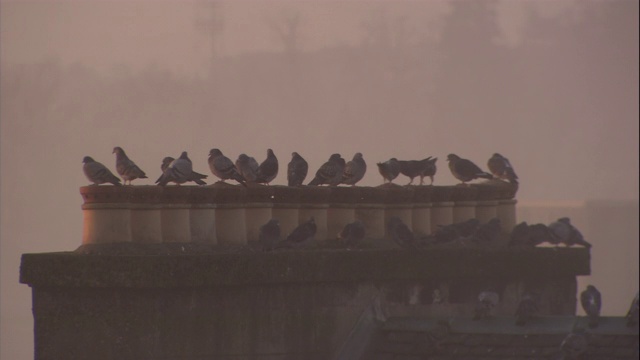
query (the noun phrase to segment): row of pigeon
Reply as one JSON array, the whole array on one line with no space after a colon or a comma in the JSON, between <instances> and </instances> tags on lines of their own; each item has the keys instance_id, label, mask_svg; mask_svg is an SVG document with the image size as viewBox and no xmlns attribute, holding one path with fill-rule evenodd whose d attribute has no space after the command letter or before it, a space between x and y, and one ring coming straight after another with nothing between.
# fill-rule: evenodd
<instances>
[{"instance_id":1,"label":"row of pigeon","mask_svg":"<svg viewBox=\"0 0 640 360\"><path fill-rule=\"evenodd\" d=\"M267 158L260 164L256 159L245 154L240 154L235 163L218 149L213 148L209 153L208 163L211 173L223 181L231 179L246 187L248 183L269 184L278 176L279 162L272 149L267 149ZM342 184L354 186L365 176L367 165L362 154L358 151L348 163L338 154L332 154L326 163L321 165L308 185L313 186L325 185L336 186ZM491 173L485 172L468 159L464 159L454 154L449 154L447 158L449 168L453 176L465 184L469 181L480 178L489 179L500 179L516 184L518 178L508 159L495 152L487 164ZM383 179L383 183L391 183L401 174L411 179L407 185L411 185L416 177L420 177L420 185L424 185L424 178L429 176L432 186L437 169L435 156L419 160L400 160L393 158L376 164ZM207 176L194 171L192 162L185 150L178 158L166 157L162 160L161 167L162 173L155 183L163 187L169 183L182 184L192 181L199 185L205 185ZM96 185L107 183L120 186L122 181L105 166L88 155L83 158L83 171L90 182ZM112 149L116 156L116 170L126 185L131 185L133 180L148 178L145 172L129 158L123 149L119 146ZM287 185L298 186L302 185L308 175L308 162L299 154L294 151L287 167Z\"/></svg>"},{"instance_id":2,"label":"row of pigeon","mask_svg":"<svg viewBox=\"0 0 640 360\"><path fill-rule=\"evenodd\" d=\"M588 318L588 327L592 329L599 326L600 314L602 306L602 297L600 292L593 285L589 285L580 294L580 303ZM586 352L588 344L588 335L584 328L577 328L574 332L570 333L563 341L560 346L563 353L570 359L574 359ZM518 326L524 326L534 318L539 309L539 294L532 292L526 292L522 297L519 303L515 314L516 318L515 324ZM481 320L491 317L493 311L497 306L499 302L499 294L491 290L484 290L478 295L473 320ZM637 292L626 315L626 327L633 327L637 325L639 320L639 296Z\"/></svg>"}]
</instances>

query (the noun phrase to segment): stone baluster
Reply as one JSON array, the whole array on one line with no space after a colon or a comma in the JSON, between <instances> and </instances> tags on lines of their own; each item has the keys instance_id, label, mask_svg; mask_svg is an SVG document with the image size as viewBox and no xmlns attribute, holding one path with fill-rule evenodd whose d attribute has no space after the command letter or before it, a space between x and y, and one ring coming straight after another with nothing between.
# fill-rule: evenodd
<instances>
[{"instance_id":1,"label":"stone baluster","mask_svg":"<svg viewBox=\"0 0 640 360\"><path fill-rule=\"evenodd\" d=\"M158 186L137 186L129 191L130 195L130 211L131 233L132 241L138 243L160 243L163 241L162 236L162 229L161 214L162 208L160 204L160 200L163 189Z\"/></svg>"},{"instance_id":2,"label":"stone baluster","mask_svg":"<svg viewBox=\"0 0 640 360\"><path fill-rule=\"evenodd\" d=\"M413 220L413 200L414 192L412 188L408 187L393 185L394 186L384 185L378 188L384 191L385 217L385 236L388 236L388 229L387 225L391 217L397 217L405 223L409 229L413 228L412 222Z\"/></svg>"},{"instance_id":3,"label":"stone baluster","mask_svg":"<svg viewBox=\"0 0 640 360\"><path fill-rule=\"evenodd\" d=\"M516 184L504 183L501 188L498 202L497 215L501 222L503 231L506 233L510 233L513 228L517 224L516 209L517 200L514 199L516 193L518 189L518 185Z\"/></svg>"},{"instance_id":4,"label":"stone baluster","mask_svg":"<svg viewBox=\"0 0 640 360\"><path fill-rule=\"evenodd\" d=\"M360 187L359 192L359 199L355 209L355 219L361 221L364 225L367 238L376 239L380 239L384 238L386 230L385 219L384 192L378 187Z\"/></svg>"},{"instance_id":5,"label":"stone baluster","mask_svg":"<svg viewBox=\"0 0 640 360\"><path fill-rule=\"evenodd\" d=\"M82 207L83 213L83 231L82 244L88 244L111 243L120 242L131 242L131 216L129 200L129 194L130 188L123 186L109 186L109 185L97 186L93 185L81 187L80 192L84 200Z\"/></svg>"},{"instance_id":6,"label":"stone baluster","mask_svg":"<svg viewBox=\"0 0 640 360\"><path fill-rule=\"evenodd\" d=\"M299 224L306 222L313 216L317 227L317 230L315 236L316 241L325 241L328 237L327 218L328 202L330 189L328 187L320 186L308 186L302 189L300 200L299 218L298 219Z\"/></svg>"},{"instance_id":7,"label":"stone baluster","mask_svg":"<svg viewBox=\"0 0 640 360\"><path fill-rule=\"evenodd\" d=\"M331 187L328 200L329 204L327 211L327 223L328 239L335 239L339 233L343 230L344 226L356 220L355 219L356 204L359 198L359 187Z\"/></svg>"},{"instance_id":8,"label":"stone baluster","mask_svg":"<svg viewBox=\"0 0 640 360\"><path fill-rule=\"evenodd\" d=\"M466 221L470 219L476 218L476 209L477 203L476 201L478 192L475 187L457 186L452 193L452 198L450 199L454 202L453 213L453 223L457 223Z\"/></svg>"},{"instance_id":9,"label":"stone baluster","mask_svg":"<svg viewBox=\"0 0 640 360\"><path fill-rule=\"evenodd\" d=\"M414 201L412 213L412 230L419 235L427 235L431 233L431 194L433 187L431 186L413 186L414 196Z\"/></svg>"},{"instance_id":10,"label":"stone baluster","mask_svg":"<svg viewBox=\"0 0 640 360\"><path fill-rule=\"evenodd\" d=\"M220 244L247 244L247 238L245 212L245 202L246 192L244 188L239 185L232 185L220 182L208 187L208 190L214 192L214 197L216 202L215 215L215 221L217 241Z\"/></svg>"},{"instance_id":11,"label":"stone baluster","mask_svg":"<svg viewBox=\"0 0 640 360\"><path fill-rule=\"evenodd\" d=\"M260 227L272 219L272 212L274 191L272 186L256 185L251 184L247 191L245 214L246 231L247 242L252 243L258 241L259 231Z\"/></svg>"},{"instance_id":12,"label":"stone baluster","mask_svg":"<svg viewBox=\"0 0 640 360\"><path fill-rule=\"evenodd\" d=\"M217 243L216 210L216 204L215 191L211 191L209 187L192 187L190 193L191 202L190 215L190 220L191 242L197 242L215 244Z\"/></svg>"},{"instance_id":13,"label":"stone baluster","mask_svg":"<svg viewBox=\"0 0 640 360\"><path fill-rule=\"evenodd\" d=\"M276 185L271 187L273 192L273 197L272 218L277 219L280 225L281 233L283 239L291 233L299 224L300 197L304 187L292 187Z\"/></svg>"},{"instance_id":14,"label":"stone baluster","mask_svg":"<svg viewBox=\"0 0 640 360\"><path fill-rule=\"evenodd\" d=\"M433 188L431 196L432 201L431 216L431 232L433 233L437 230L439 225L448 225L453 223L453 212L454 202L450 200L452 196L452 193L458 186L439 186Z\"/></svg>"},{"instance_id":15,"label":"stone baluster","mask_svg":"<svg viewBox=\"0 0 640 360\"><path fill-rule=\"evenodd\" d=\"M164 186L159 194L161 207L161 223L162 243L191 242L191 237L190 212L191 207L189 193L191 186Z\"/></svg>"},{"instance_id":16,"label":"stone baluster","mask_svg":"<svg viewBox=\"0 0 640 360\"><path fill-rule=\"evenodd\" d=\"M479 184L472 184L471 186L477 189L478 193L477 198L476 213L476 217L481 223L485 223L494 218L497 218L498 214L497 213L498 201L496 200L499 194L499 190L493 181Z\"/></svg>"}]
</instances>

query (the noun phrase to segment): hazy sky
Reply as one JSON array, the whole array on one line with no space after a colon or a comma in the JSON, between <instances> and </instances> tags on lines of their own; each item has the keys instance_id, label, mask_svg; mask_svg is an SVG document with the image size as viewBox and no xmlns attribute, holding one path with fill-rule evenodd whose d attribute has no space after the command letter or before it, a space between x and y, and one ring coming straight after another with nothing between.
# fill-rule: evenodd
<instances>
[{"instance_id":1,"label":"hazy sky","mask_svg":"<svg viewBox=\"0 0 640 360\"><path fill-rule=\"evenodd\" d=\"M519 80L513 92L500 89L501 79L482 89L482 61L491 62L495 53L481 52L463 59L444 59L444 35L455 8L451 1L312 1L237 1L218 4L222 30L215 44L219 62L226 72L215 79L230 88L218 90L208 76L211 52L209 38L195 25L207 17L208 5L186 1L0 1L1 106L0 127L0 235L2 312L0 358L31 359L32 331L29 287L17 284L19 259L21 253L74 250L80 243L82 227L79 187L88 184L81 170L81 158L88 154L114 170L113 146L122 146L151 177L136 184L154 184L162 157L188 150L196 171L209 174L205 157L211 147L219 147L233 160L243 151L262 161L269 146L274 149L284 170L293 150L299 152L309 160L311 176L333 151L348 159L359 150L370 165L362 185L380 185L375 163L393 156L405 159L439 156L436 185L455 184L444 161L448 152L456 152L483 167L494 151L509 157L522 181L518 199L533 200L638 199L638 1L608 1L616 11L593 10L586 1L496 1L490 16L497 30L491 39L495 52L510 57L509 48L525 55L508 71ZM298 17L298 49L309 56L304 64L316 72L300 75L301 89L292 88L287 66L278 56L285 49L276 28ZM456 60L463 72L467 62L483 101L462 92L454 99L440 98L442 85L464 83L466 73L436 82L444 64ZM363 48L372 25L383 23L390 28L393 53L379 55ZM546 31L557 32L559 41L569 44L585 30L585 21L605 23L574 47L558 48ZM446 101L455 114L472 114L471 118L440 120L448 114L437 106ZM253 77L245 74L262 61L267 67ZM434 73L413 73L425 62ZM403 86L415 86L415 76L425 77L420 87L407 90ZM282 170L274 183L283 184L287 176ZM296 93L310 94L309 99L296 97ZM503 107L508 119L498 118ZM464 38L475 34L459 30ZM477 45L469 39L468 49Z\"/></svg>"}]
</instances>

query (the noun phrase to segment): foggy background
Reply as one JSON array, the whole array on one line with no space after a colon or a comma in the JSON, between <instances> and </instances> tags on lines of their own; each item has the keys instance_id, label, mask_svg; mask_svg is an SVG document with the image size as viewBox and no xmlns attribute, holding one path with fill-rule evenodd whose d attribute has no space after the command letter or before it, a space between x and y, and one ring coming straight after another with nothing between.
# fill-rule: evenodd
<instances>
[{"instance_id":1,"label":"foggy background","mask_svg":"<svg viewBox=\"0 0 640 360\"><path fill-rule=\"evenodd\" d=\"M273 184L286 184L286 165L295 150L310 162L309 182L318 167L335 151L348 160L361 151L370 168L360 184L374 186L383 183L374 163L393 157L411 159L438 156L435 185L457 184L447 169L446 154L453 152L483 167L494 151L509 157L520 179L518 220L547 221L550 205L560 215L571 215L594 246L593 281L597 287L612 286L611 291L603 291L605 315L623 315L638 287L638 74L638 1L493 1L341 1L272 1L208 3L181 1L36 2L2 1L0 10L1 292L0 359L33 359L33 322L29 287L18 284L20 253L71 250L80 246L82 226L80 187L89 184L81 171L81 159L87 154L115 171L114 146L121 146L150 177L135 184L151 184L159 176L161 159L188 151L196 171L209 175L209 183L215 182L206 162L209 149L216 146L234 161L241 152L262 161L271 147L281 162L280 173ZM595 205L600 214L618 214L608 228L590 216ZM622 212L602 211L611 200ZM395 183L408 182L401 176Z\"/></svg>"}]
</instances>

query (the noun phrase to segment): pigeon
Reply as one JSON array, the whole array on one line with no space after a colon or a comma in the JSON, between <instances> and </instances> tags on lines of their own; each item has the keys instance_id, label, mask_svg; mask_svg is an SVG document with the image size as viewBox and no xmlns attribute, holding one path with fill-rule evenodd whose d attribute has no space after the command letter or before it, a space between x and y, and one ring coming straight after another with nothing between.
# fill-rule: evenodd
<instances>
[{"instance_id":1,"label":"pigeon","mask_svg":"<svg viewBox=\"0 0 640 360\"><path fill-rule=\"evenodd\" d=\"M345 166L346 166L345 161L339 154L332 154L328 161L326 162L318 169L314 178L308 185L312 186L316 186L326 184L330 186L336 186L340 184L342 180L343 175Z\"/></svg>"},{"instance_id":2,"label":"pigeon","mask_svg":"<svg viewBox=\"0 0 640 360\"><path fill-rule=\"evenodd\" d=\"M88 180L94 184L92 185L99 185L105 183L110 183L117 186L121 186L121 180L117 177L101 163L98 162L89 156L85 156L83 159L83 171Z\"/></svg>"},{"instance_id":3,"label":"pigeon","mask_svg":"<svg viewBox=\"0 0 640 360\"><path fill-rule=\"evenodd\" d=\"M281 229L280 228L279 221L276 219L272 219L260 227L259 232L259 242L262 246L263 250L268 251L273 250L277 244L280 240Z\"/></svg>"},{"instance_id":4,"label":"pigeon","mask_svg":"<svg viewBox=\"0 0 640 360\"><path fill-rule=\"evenodd\" d=\"M383 178L383 184L387 182L392 183L393 180L399 175L400 171L400 166L399 162L396 158L392 158L387 161L381 163L377 163L378 169Z\"/></svg>"},{"instance_id":5,"label":"pigeon","mask_svg":"<svg viewBox=\"0 0 640 360\"><path fill-rule=\"evenodd\" d=\"M353 222L346 225L345 226L342 231L338 234L337 238L341 240L347 248L357 246L361 242L365 235L365 229L364 225L361 221L357 220Z\"/></svg>"},{"instance_id":6,"label":"pigeon","mask_svg":"<svg viewBox=\"0 0 640 360\"><path fill-rule=\"evenodd\" d=\"M246 187L246 183L243 178L238 172L235 166L231 160L227 157L223 155L219 149L214 148L210 150L209 155L208 162L211 172L216 176L223 182L227 179L233 179L241 184Z\"/></svg>"},{"instance_id":7,"label":"pigeon","mask_svg":"<svg viewBox=\"0 0 640 360\"><path fill-rule=\"evenodd\" d=\"M448 226L453 228L459 237L469 237L476 233L480 225L479 219L473 218L466 221L452 224L444 226L440 225L442 227L446 227Z\"/></svg>"},{"instance_id":8,"label":"pigeon","mask_svg":"<svg viewBox=\"0 0 640 360\"><path fill-rule=\"evenodd\" d=\"M353 186L363 178L367 168L367 166L362 154L359 152L354 155L352 160L346 163L343 174L342 183L347 185L351 185Z\"/></svg>"},{"instance_id":9,"label":"pigeon","mask_svg":"<svg viewBox=\"0 0 640 360\"><path fill-rule=\"evenodd\" d=\"M188 156L187 152L183 151L178 159L173 160L171 157L165 157L160 169L164 169L162 174L155 182L160 186L164 186L170 182L173 182L179 185L189 181L195 182L199 185L206 185L206 182L202 181L208 176L192 171L192 163ZM165 165L168 161L169 165Z\"/></svg>"},{"instance_id":10,"label":"pigeon","mask_svg":"<svg viewBox=\"0 0 640 360\"><path fill-rule=\"evenodd\" d=\"M401 248L415 249L415 238L413 233L403 221L399 218L394 216L389 219L388 224L388 232L392 240L394 240Z\"/></svg>"},{"instance_id":11,"label":"pigeon","mask_svg":"<svg viewBox=\"0 0 640 360\"><path fill-rule=\"evenodd\" d=\"M516 320L515 324L518 326L524 326L532 317L539 310L537 302L535 296L527 292L522 298L519 303L518 307L516 311Z\"/></svg>"},{"instance_id":12,"label":"pigeon","mask_svg":"<svg viewBox=\"0 0 640 360\"><path fill-rule=\"evenodd\" d=\"M626 323L628 327L632 327L638 324L639 318L639 295L637 292L626 316L627 322L628 323Z\"/></svg>"},{"instance_id":13,"label":"pigeon","mask_svg":"<svg viewBox=\"0 0 640 360\"><path fill-rule=\"evenodd\" d=\"M140 169L133 161L129 159L124 150L121 147L117 146L113 148L113 151L111 152L116 154L116 169L117 173L121 176L124 181L125 186L129 181L129 185L131 185L131 181L140 178L148 178L143 170Z\"/></svg>"},{"instance_id":14,"label":"pigeon","mask_svg":"<svg viewBox=\"0 0 640 360\"><path fill-rule=\"evenodd\" d=\"M496 292L490 291L483 291L479 294L477 302L474 315L473 320L478 320L490 317L494 308L498 305L499 301L499 296Z\"/></svg>"},{"instance_id":15,"label":"pigeon","mask_svg":"<svg viewBox=\"0 0 640 360\"><path fill-rule=\"evenodd\" d=\"M280 242L280 244L275 248L288 247L303 247L313 242L314 238L317 228L313 215L309 220L303 223L298 226L289 234L285 240Z\"/></svg>"},{"instance_id":16,"label":"pigeon","mask_svg":"<svg viewBox=\"0 0 640 360\"><path fill-rule=\"evenodd\" d=\"M428 158L421 161L425 162L425 163L423 172L420 175L420 185L423 185L424 181L424 177L429 177L431 181L430 185L433 185L434 177L435 174L437 169L435 164L437 160L437 157L435 158L428 157Z\"/></svg>"},{"instance_id":17,"label":"pigeon","mask_svg":"<svg viewBox=\"0 0 640 360\"><path fill-rule=\"evenodd\" d=\"M398 160L400 167L400 173L410 178L408 185L412 184L415 177L417 177L421 175L423 171L423 165L420 161L416 160Z\"/></svg>"},{"instance_id":18,"label":"pigeon","mask_svg":"<svg viewBox=\"0 0 640 360\"><path fill-rule=\"evenodd\" d=\"M492 175L481 170L479 167L469 160L461 158L454 154L449 154L447 157L449 168L454 177L461 181L463 185L464 184L469 181L479 178L492 179L493 177Z\"/></svg>"},{"instance_id":19,"label":"pigeon","mask_svg":"<svg viewBox=\"0 0 640 360\"><path fill-rule=\"evenodd\" d=\"M531 228L527 222L521 222L515 226L512 230L510 234L510 238L507 246L528 246L532 244L531 237Z\"/></svg>"},{"instance_id":20,"label":"pigeon","mask_svg":"<svg viewBox=\"0 0 640 360\"><path fill-rule=\"evenodd\" d=\"M560 345L560 349L564 355L564 359L577 359L586 352L588 345L588 341L585 335L576 331L567 335Z\"/></svg>"},{"instance_id":21,"label":"pigeon","mask_svg":"<svg viewBox=\"0 0 640 360\"><path fill-rule=\"evenodd\" d=\"M563 217L548 225L550 232L551 237L550 242L557 244L563 243L567 246L577 245L581 245L590 248L591 244L586 241L580 231L572 225L568 217Z\"/></svg>"},{"instance_id":22,"label":"pigeon","mask_svg":"<svg viewBox=\"0 0 640 360\"><path fill-rule=\"evenodd\" d=\"M511 183L518 184L518 178L515 172L508 159L498 153L494 153L492 157L489 159L487 164L489 169L495 178L506 180Z\"/></svg>"},{"instance_id":23,"label":"pigeon","mask_svg":"<svg viewBox=\"0 0 640 360\"><path fill-rule=\"evenodd\" d=\"M264 183L268 185L272 181L274 180L278 173L278 161L272 149L267 149L267 157L259 166L257 173L256 182L259 183Z\"/></svg>"},{"instance_id":24,"label":"pigeon","mask_svg":"<svg viewBox=\"0 0 640 360\"><path fill-rule=\"evenodd\" d=\"M501 231L501 221L497 218L493 218L488 222L484 224L480 225L473 235L473 241L480 241L489 242L493 240L497 239Z\"/></svg>"},{"instance_id":25,"label":"pigeon","mask_svg":"<svg viewBox=\"0 0 640 360\"><path fill-rule=\"evenodd\" d=\"M580 295L580 299L581 305L583 309L587 315L589 319L589 327L594 328L598 326L599 321L599 317L602 304L600 292L592 285L588 285L586 290L582 291Z\"/></svg>"},{"instance_id":26,"label":"pigeon","mask_svg":"<svg viewBox=\"0 0 640 360\"><path fill-rule=\"evenodd\" d=\"M244 153L239 155L238 159L236 160L235 165L237 170L246 182L254 182L256 181L259 165L255 158L249 156Z\"/></svg>"},{"instance_id":27,"label":"pigeon","mask_svg":"<svg viewBox=\"0 0 640 360\"><path fill-rule=\"evenodd\" d=\"M288 186L298 186L302 185L307 175L308 171L308 164L305 159L296 152L293 152L291 161L289 162L287 170L287 174Z\"/></svg>"},{"instance_id":28,"label":"pigeon","mask_svg":"<svg viewBox=\"0 0 640 360\"><path fill-rule=\"evenodd\" d=\"M537 224L529 225L530 241L533 246L539 245L545 242L549 242L551 238L551 233L548 227L545 224L539 223Z\"/></svg>"}]
</instances>

